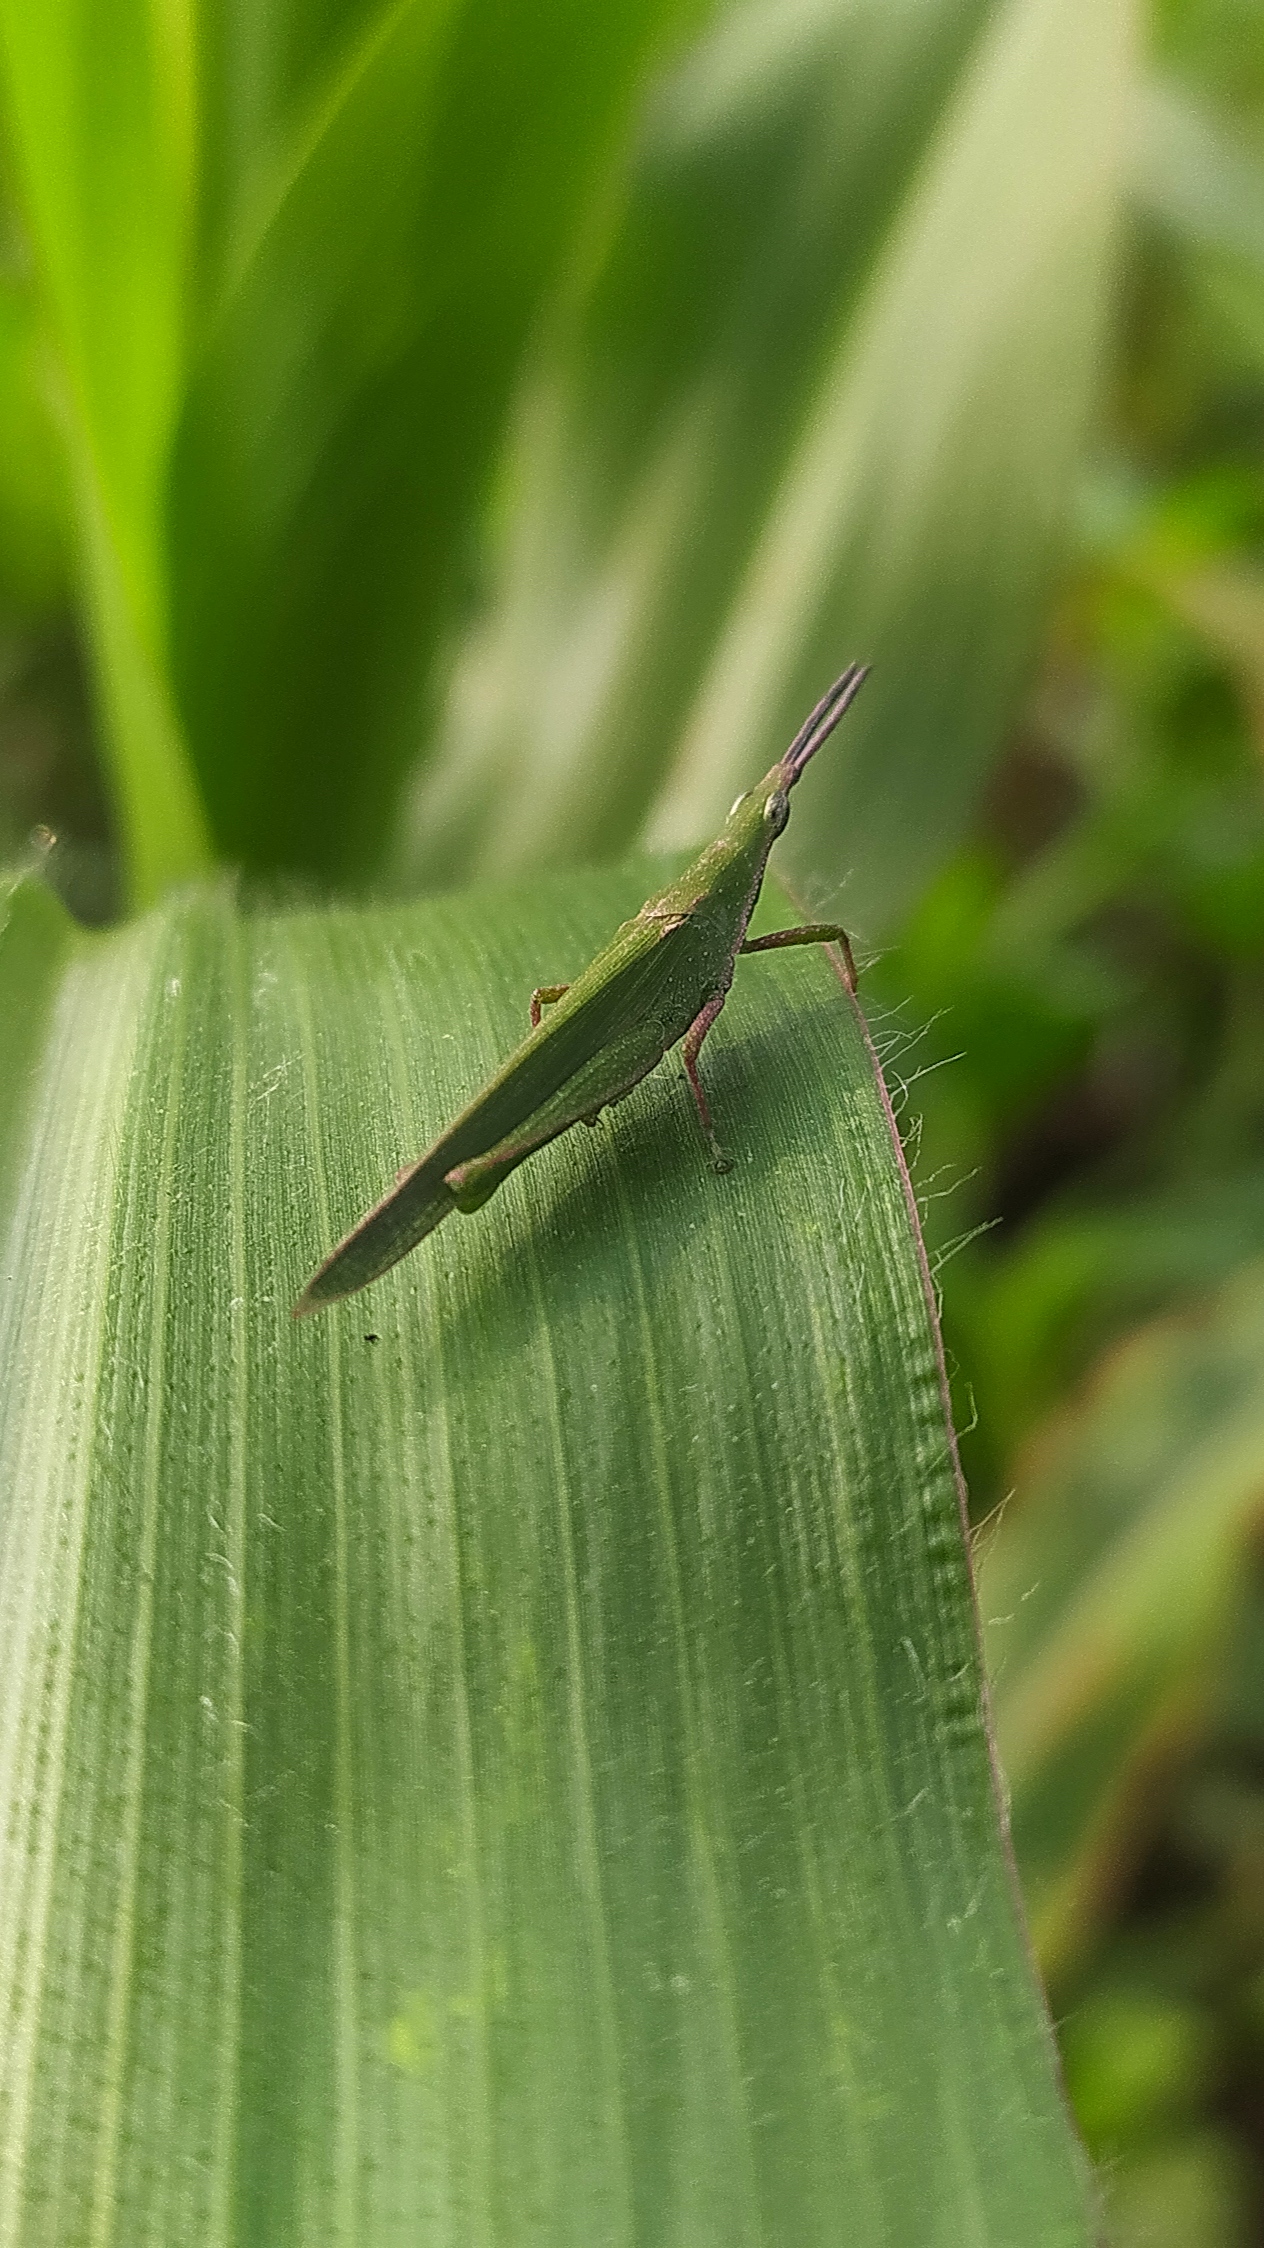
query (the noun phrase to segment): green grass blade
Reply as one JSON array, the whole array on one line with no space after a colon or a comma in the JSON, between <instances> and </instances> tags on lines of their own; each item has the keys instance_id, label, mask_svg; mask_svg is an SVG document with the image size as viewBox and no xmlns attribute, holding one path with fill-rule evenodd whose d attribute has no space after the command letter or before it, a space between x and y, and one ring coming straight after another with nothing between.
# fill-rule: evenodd
<instances>
[{"instance_id":1,"label":"green grass blade","mask_svg":"<svg viewBox=\"0 0 1264 2248\"><path fill-rule=\"evenodd\" d=\"M738 1166L723 1182L706 1165L686 1088L670 1063L595 1132L574 1132L358 1300L297 1326L288 1307L313 1260L517 1035L534 978L570 974L645 890L645 870L406 910L242 919L225 893L184 902L116 935L78 938L36 889L19 891L0 949L0 1004L36 1025L0 1176L0 1605L3 1609L0 2241L240 2242L625 2244L1085 2248L1088 2197L1019 1923L988 1761L972 1600L936 1340L886 1114L856 1016L824 959L790 954L748 961L706 1055L711 1093Z\"/></svg>"},{"instance_id":2,"label":"green grass blade","mask_svg":"<svg viewBox=\"0 0 1264 2248\"><path fill-rule=\"evenodd\" d=\"M168 454L181 396L193 153L191 29L179 8L158 10L135 0L52 0L36 9L7 0L0 10L0 55L12 165L32 244L55 357L104 736L132 898L144 904L209 862L207 822L170 687L165 513Z\"/></svg>"},{"instance_id":3,"label":"green grass blade","mask_svg":"<svg viewBox=\"0 0 1264 2248\"><path fill-rule=\"evenodd\" d=\"M652 110L627 212L587 304L523 401L495 595L468 643L434 762L419 778L400 858L413 873L447 874L454 858L482 872L621 849L640 831L673 846L705 835L846 657L872 659L875 672L845 742L811 774L787 861L819 897L847 877L847 909L862 929L889 925L959 835L1030 658L1095 378L1128 109L1132 0L948 0L791 8L777 3L726 10Z\"/></svg>"}]
</instances>

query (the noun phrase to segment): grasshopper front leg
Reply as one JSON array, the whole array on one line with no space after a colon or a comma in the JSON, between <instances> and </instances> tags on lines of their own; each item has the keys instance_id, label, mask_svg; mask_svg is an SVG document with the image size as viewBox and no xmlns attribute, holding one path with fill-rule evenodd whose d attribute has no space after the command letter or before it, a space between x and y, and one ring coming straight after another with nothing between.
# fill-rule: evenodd
<instances>
[{"instance_id":1,"label":"grasshopper front leg","mask_svg":"<svg viewBox=\"0 0 1264 2248\"><path fill-rule=\"evenodd\" d=\"M723 1007L727 994L727 987L714 995L697 1017L685 1036L682 1051L685 1068L715 1169L722 1173L732 1169L732 1159L720 1145L697 1067L698 1056L704 1040ZM846 979L852 992L856 987L856 969L847 931L837 924L813 924L799 926L743 941L738 950L742 953L754 953L792 946L820 943L834 943L840 946L844 958Z\"/></svg>"},{"instance_id":2,"label":"grasshopper front leg","mask_svg":"<svg viewBox=\"0 0 1264 2248\"><path fill-rule=\"evenodd\" d=\"M753 953L785 947L818 943L836 943L843 953L847 985L854 994L857 984L857 973L848 934L841 926L832 924L814 924L794 927L744 941L739 948L742 954Z\"/></svg>"}]
</instances>

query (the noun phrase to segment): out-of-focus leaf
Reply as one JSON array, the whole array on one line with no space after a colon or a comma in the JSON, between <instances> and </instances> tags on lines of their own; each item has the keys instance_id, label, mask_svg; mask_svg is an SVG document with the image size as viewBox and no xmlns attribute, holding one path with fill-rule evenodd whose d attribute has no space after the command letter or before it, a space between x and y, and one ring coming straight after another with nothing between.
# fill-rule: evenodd
<instances>
[{"instance_id":1,"label":"out-of-focus leaf","mask_svg":"<svg viewBox=\"0 0 1264 2248\"><path fill-rule=\"evenodd\" d=\"M649 56L698 0L620 0L597 16L573 0L514 10L502 0L384 0L374 6L153 9L136 0L55 0L37 11L3 0L0 29L14 163L60 374L80 552L132 891L143 902L217 852L240 862L353 876L372 865L424 716L429 673L462 583L474 516L528 331L591 206Z\"/></svg>"},{"instance_id":2,"label":"out-of-focus leaf","mask_svg":"<svg viewBox=\"0 0 1264 2248\"><path fill-rule=\"evenodd\" d=\"M1182 276L1188 295L1180 310L1159 327L1179 369L1190 349L1191 306L1212 312L1218 346L1193 378L1194 394L1212 395L1232 372L1222 343L1227 335L1255 371L1264 365L1264 166L1257 151L1237 128L1174 80L1158 78L1144 91L1134 148L1133 187L1140 207L1182 254ZM1156 396L1173 382L1162 373L1164 351L1160 344L1157 367L1147 385ZM1191 383L1188 362L1174 380L1178 394Z\"/></svg>"},{"instance_id":3,"label":"out-of-focus leaf","mask_svg":"<svg viewBox=\"0 0 1264 2248\"><path fill-rule=\"evenodd\" d=\"M1143 1200L1091 1209L1052 1211L1035 1221L1006 1257L972 1275L956 1314L968 1318L973 1357L991 1431L1001 1445L1021 1439L1072 1377L1079 1376L1106 1341L1168 1304L1223 1283L1247 1258L1264 1255L1264 1168L1213 1180L1196 1177Z\"/></svg>"},{"instance_id":4,"label":"out-of-focus leaf","mask_svg":"<svg viewBox=\"0 0 1264 2248\"><path fill-rule=\"evenodd\" d=\"M1064 2063L1086 2140L1102 2158L1117 2158L1122 2144L1143 2142L1163 2127L1197 2114L1207 2094L1217 2058L1214 2037L1205 2009L1166 1997L1145 1986L1108 1984L1081 2003L1063 2028L1062 2043Z\"/></svg>"},{"instance_id":5,"label":"out-of-focus leaf","mask_svg":"<svg viewBox=\"0 0 1264 2248\"><path fill-rule=\"evenodd\" d=\"M40 614L66 601L69 593L70 542L64 458L51 413L31 291L10 274L0 276L0 600L22 615Z\"/></svg>"},{"instance_id":6,"label":"out-of-focus leaf","mask_svg":"<svg viewBox=\"0 0 1264 2248\"><path fill-rule=\"evenodd\" d=\"M664 1069L592 1133L572 1133L362 1297L297 1327L288 1308L310 1263L518 1034L534 977L567 975L644 892L645 870L378 913L241 918L225 893L191 898L109 937L76 936L38 889L20 892L0 939L0 1019L28 1024L29 1049L6 1074L0 1243L0 1550L3 1572L0 2242L403 2243L902 2248L1081 2248L1093 2227L1019 1926L990 1774L971 1599L939 1356L892 1135L858 1019L821 958L747 962L704 1060L736 1171L715 1180L678 1072Z\"/></svg>"},{"instance_id":7,"label":"out-of-focus leaf","mask_svg":"<svg viewBox=\"0 0 1264 2248\"><path fill-rule=\"evenodd\" d=\"M1245 563L1232 562L1169 578L1163 588L1176 611L1228 660L1239 682L1252 719L1257 742L1264 751L1264 571ZM1264 328L1264 303L1260 318Z\"/></svg>"},{"instance_id":8,"label":"out-of-focus leaf","mask_svg":"<svg viewBox=\"0 0 1264 2248\"><path fill-rule=\"evenodd\" d=\"M1066 1964L1082 1945L1146 1828L1142 1810L1149 1771L1203 1717L1235 1606L1244 1543L1264 1514L1264 1266L1254 1263L1202 1309L1145 1331L1111 1359L1079 1405L1065 1414L1019 1477L1017 1494L986 1549L980 1580L1002 1760L1010 1783L1015 1844L1042 1958L1051 1972Z\"/></svg>"},{"instance_id":9,"label":"out-of-focus leaf","mask_svg":"<svg viewBox=\"0 0 1264 2248\"><path fill-rule=\"evenodd\" d=\"M142 900L205 863L209 851L205 822L170 687L165 506L169 447L181 396L193 147L191 14L178 8L154 9L141 0L50 0L34 10L22 0L2 0L0 46L14 172L31 239L62 385L62 406L108 748L133 892Z\"/></svg>"},{"instance_id":10,"label":"out-of-focus leaf","mask_svg":"<svg viewBox=\"0 0 1264 2248\"><path fill-rule=\"evenodd\" d=\"M1239 2143L1220 2127L1181 2135L1155 2147L1147 2156L1128 2162L1112 2162L1107 2199L1111 2248L1255 2248L1255 2181Z\"/></svg>"},{"instance_id":11,"label":"out-of-focus leaf","mask_svg":"<svg viewBox=\"0 0 1264 2248\"><path fill-rule=\"evenodd\" d=\"M245 95L213 81L211 110L247 142L238 180L218 181L207 254L209 294L175 469L172 562L176 674L196 759L220 848L244 864L300 867L347 879L373 867L427 708L430 672L467 572L473 521L529 329L590 208L649 54L697 0L614 0L595 14L587 0L551 0L526 10L501 0L397 0L337 15L337 37L298 59L271 40ZM237 27L213 62L229 78L242 67ZM268 80L268 64L297 83L287 104Z\"/></svg>"},{"instance_id":12,"label":"out-of-focus leaf","mask_svg":"<svg viewBox=\"0 0 1264 2248\"><path fill-rule=\"evenodd\" d=\"M1142 205L1181 238L1204 248L1228 253L1264 274L1264 169L1257 155L1223 122L1195 101L1180 83L1156 78L1143 90L1134 158L1134 185Z\"/></svg>"},{"instance_id":13,"label":"out-of-focus leaf","mask_svg":"<svg viewBox=\"0 0 1264 2248\"><path fill-rule=\"evenodd\" d=\"M494 595L463 656L437 754L416 787L402 863L426 874L610 851L643 827L672 843L704 833L848 656L872 658L877 668L845 736L811 774L791 851L801 877L847 887L847 910L863 929L886 925L957 838L1027 660L1097 356L1130 65L1131 0L950 0L757 3L727 10L663 93L647 126L625 216L587 301L539 366L522 404Z\"/></svg>"}]
</instances>

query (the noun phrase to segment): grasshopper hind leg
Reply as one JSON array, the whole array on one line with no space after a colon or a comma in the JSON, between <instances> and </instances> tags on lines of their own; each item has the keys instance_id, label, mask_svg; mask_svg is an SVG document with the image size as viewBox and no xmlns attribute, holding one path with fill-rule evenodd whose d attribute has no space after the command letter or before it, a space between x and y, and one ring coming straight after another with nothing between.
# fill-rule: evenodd
<instances>
[{"instance_id":1,"label":"grasshopper hind leg","mask_svg":"<svg viewBox=\"0 0 1264 2248\"><path fill-rule=\"evenodd\" d=\"M499 1188L506 1174L506 1167L476 1171L473 1177L465 1177L463 1169L454 1170L445 1180L453 1197L456 1210L463 1215L472 1214L484 1205Z\"/></svg>"},{"instance_id":2,"label":"grasshopper hind leg","mask_svg":"<svg viewBox=\"0 0 1264 2248\"><path fill-rule=\"evenodd\" d=\"M540 1026L544 1006L554 1004L564 996L570 988L569 983L560 983L536 988L532 995L530 1006L530 1019L533 1029Z\"/></svg>"},{"instance_id":3,"label":"grasshopper hind leg","mask_svg":"<svg viewBox=\"0 0 1264 2248\"><path fill-rule=\"evenodd\" d=\"M705 1137L710 1151L713 1168L721 1174L733 1169L733 1160L722 1147L716 1134L710 1109L697 1067L698 1056L704 1040L723 1007L727 994L726 988L713 996L695 1019L684 1039L682 1053L684 1065Z\"/></svg>"}]
</instances>

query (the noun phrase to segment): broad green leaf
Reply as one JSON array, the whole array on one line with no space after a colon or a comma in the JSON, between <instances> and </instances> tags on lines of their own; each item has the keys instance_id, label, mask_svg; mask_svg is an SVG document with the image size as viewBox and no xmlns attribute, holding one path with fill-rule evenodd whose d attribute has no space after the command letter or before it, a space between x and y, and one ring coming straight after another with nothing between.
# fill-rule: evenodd
<instances>
[{"instance_id":1,"label":"broad green leaf","mask_svg":"<svg viewBox=\"0 0 1264 2248\"><path fill-rule=\"evenodd\" d=\"M37 8L5 0L0 7L0 58L13 170L30 233L56 368L78 524L79 561L100 688L102 722L133 893L144 900L206 863L209 848L204 815L171 689L168 660L169 589L164 534L168 452L181 397L187 254L193 159L192 68L189 19L181 6L153 7L144 0L50 0Z\"/></svg>"},{"instance_id":2,"label":"broad green leaf","mask_svg":"<svg viewBox=\"0 0 1264 2248\"><path fill-rule=\"evenodd\" d=\"M860 1022L823 959L798 953L747 962L703 1061L737 1168L715 1179L674 1061L592 1132L573 1132L359 1299L297 1326L288 1307L315 1257L517 1036L532 982L571 974L648 886L646 868L404 909L242 917L226 889L188 897L115 934L75 934L38 888L19 889L0 940L0 1019L24 1029L3 1086L0 1252L0 1802L0 2244L320 2243L833 2248L1088 2248L1093 2218L1022 1936L991 1772L970 1584L941 1361L891 1128Z\"/></svg>"},{"instance_id":3,"label":"broad green leaf","mask_svg":"<svg viewBox=\"0 0 1264 2248\"><path fill-rule=\"evenodd\" d=\"M1264 1267L1253 1263L1196 1312L1145 1329L1107 1363L1081 1403L1064 1414L1034 1455L983 1558L980 1583L1002 1758L1011 1785L1015 1842L1042 1959L1052 1973L1074 1961L1109 1897L1125 1835L1137 1846L1139 1789L1204 1716L1235 1611L1248 1541L1258 1533L1264 1477Z\"/></svg>"},{"instance_id":4,"label":"broad green leaf","mask_svg":"<svg viewBox=\"0 0 1264 2248\"><path fill-rule=\"evenodd\" d=\"M958 838L1030 657L1094 380L1127 115L1134 10L1130 0L754 0L723 13L650 110L625 215L589 295L538 365L521 404L493 596L466 646L434 757L416 784L400 863L430 876L614 851L642 830L673 845L712 830L729 800L847 658L872 659L875 674L828 768L819 760L791 845L793 864L817 891L847 881L846 907L862 930L888 925Z\"/></svg>"}]
</instances>

